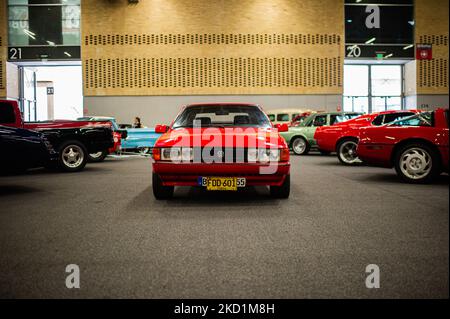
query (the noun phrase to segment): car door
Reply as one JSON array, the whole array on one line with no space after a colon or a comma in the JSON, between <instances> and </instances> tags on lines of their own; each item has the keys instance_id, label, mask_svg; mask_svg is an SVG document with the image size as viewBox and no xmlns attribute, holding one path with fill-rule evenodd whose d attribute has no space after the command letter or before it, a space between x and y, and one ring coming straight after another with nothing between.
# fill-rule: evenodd
<instances>
[{"instance_id":1,"label":"car door","mask_svg":"<svg viewBox=\"0 0 450 319\"><path fill-rule=\"evenodd\" d=\"M314 135L317 128L328 124L329 118L327 114L316 114L313 119L305 129L304 132L306 138L311 145L315 145L316 141L314 139Z\"/></svg>"}]
</instances>

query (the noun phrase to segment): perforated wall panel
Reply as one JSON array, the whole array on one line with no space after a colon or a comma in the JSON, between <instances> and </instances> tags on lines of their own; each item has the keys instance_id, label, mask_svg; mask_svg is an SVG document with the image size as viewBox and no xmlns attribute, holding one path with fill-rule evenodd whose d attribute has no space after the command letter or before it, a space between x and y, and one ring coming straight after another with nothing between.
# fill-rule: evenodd
<instances>
[{"instance_id":1,"label":"perforated wall panel","mask_svg":"<svg viewBox=\"0 0 450 319\"><path fill-rule=\"evenodd\" d=\"M165 2L150 0L134 5L127 5L127 1L118 0L114 1L82 1L83 27L82 48L84 95L160 95L235 94L342 94L343 46L343 1L329 0L322 1L306 0L300 2L292 0L275 0L270 2L258 0L252 2L193 0L188 7L178 1Z\"/></svg>"}]
</instances>

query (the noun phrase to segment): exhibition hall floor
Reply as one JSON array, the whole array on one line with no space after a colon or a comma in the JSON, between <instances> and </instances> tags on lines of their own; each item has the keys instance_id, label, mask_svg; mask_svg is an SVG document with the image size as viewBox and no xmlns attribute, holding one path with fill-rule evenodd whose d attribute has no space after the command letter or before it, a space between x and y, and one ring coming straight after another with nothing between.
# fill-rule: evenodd
<instances>
[{"instance_id":1,"label":"exhibition hall floor","mask_svg":"<svg viewBox=\"0 0 450 319\"><path fill-rule=\"evenodd\" d=\"M266 188L252 188L236 193L212 193L192 188L176 189L174 200L158 201L153 198L151 183L151 159L137 157L109 158L103 163L88 165L84 171L76 174L67 174L38 170L23 175L0 177L0 298L314 298L448 298L449 206L449 183L447 175L442 175L436 183L429 185L411 185L400 182L393 170L362 166L356 167L343 167L335 156L310 155L301 157L291 156L291 197L286 200L271 199ZM68 289L65 284L67 264L77 264L80 270L80 289ZM371 263L380 267L380 289L366 289L366 267Z\"/></svg>"}]
</instances>

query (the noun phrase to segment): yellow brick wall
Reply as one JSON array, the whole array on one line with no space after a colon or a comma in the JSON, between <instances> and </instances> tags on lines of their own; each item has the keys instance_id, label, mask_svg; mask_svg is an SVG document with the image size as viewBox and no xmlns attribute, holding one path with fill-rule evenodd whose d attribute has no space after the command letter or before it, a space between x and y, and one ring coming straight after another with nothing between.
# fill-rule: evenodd
<instances>
[{"instance_id":1,"label":"yellow brick wall","mask_svg":"<svg viewBox=\"0 0 450 319\"><path fill-rule=\"evenodd\" d=\"M415 0L415 17L416 21L415 42L420 43L432 44L433 60L417 60L417 94L448 94L448 56L449 52L448 48L449 0Z\"/></svg>"},{"instance_id":2,"label":"yellow brick wall","mask_svg":"<svg viewBox=\"0 0 450 319\"><path fill-rule=\"evenodd\" d=\"M82 51L84 96L113 95L184 95L207 94L342 94L344 43L344 19L343 0L244 0L141 0L137 5L130 5L127 0L82 0Z\"/></svg>"}]
</instances>

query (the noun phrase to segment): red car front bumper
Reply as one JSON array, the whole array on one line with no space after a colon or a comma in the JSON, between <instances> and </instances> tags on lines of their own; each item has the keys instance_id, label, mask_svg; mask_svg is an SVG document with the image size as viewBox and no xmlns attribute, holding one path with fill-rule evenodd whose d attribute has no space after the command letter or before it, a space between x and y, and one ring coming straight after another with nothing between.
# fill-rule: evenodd
<instances>
[{"instance_id":1,"label":"red car front bumper","mask_svg":"<svg viewBox=\"0 0 450 319\"><path fill-rule=\"evenodd\" d=\"M246 186L253 186L265 185L270 186L278 186L282 185L286 177L290 172L290 162L283 162L275 164L270 164L276 166L273 174L266 174L262 173L264 166L267 170L269 166L256 163L244 163L240 164L232 163L215 163L211 164L199 163L182 163L160 162L153 162L153 172L157 174L161 177L164 186L198 186L198 177L203 176L230 177L241 177L246 178Z\"/></svg>"}]
</instances>

